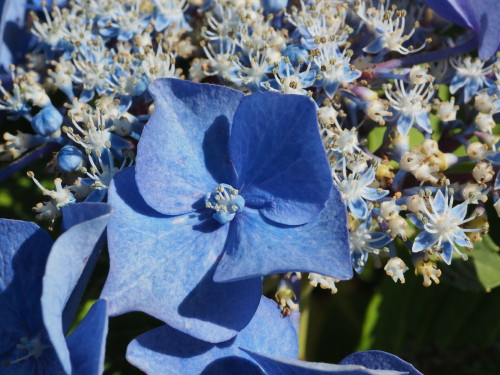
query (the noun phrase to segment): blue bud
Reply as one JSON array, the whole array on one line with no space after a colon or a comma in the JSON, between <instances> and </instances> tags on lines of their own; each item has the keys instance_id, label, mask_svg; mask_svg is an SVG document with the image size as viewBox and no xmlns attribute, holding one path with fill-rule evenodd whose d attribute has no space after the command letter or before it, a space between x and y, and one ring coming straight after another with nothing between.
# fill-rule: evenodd
<instances>
[{"instance_id":1,"label":"blue bud","mask_svg":"<svg viewBox=\"0 0 500 375\"><path fill-rule=\"evenodd\" d=\"M262 8L267 12L275 13L280 11L284 8L286 8L288 4L288 0L261 0Z\"/></svg>"},{"instance_id":2,"label":"blue bud","mask_svg":"<svg viewBox=\"0 0 500 375\"><path fill-rule=\"evenodd\" d=\"M62 116L59 112L54 106L49 104L41 110L38 114L33 117L31 124L34 131L43 136L46 136L51 134L58 130L62 124L63 120Z\"/></svg>"},{"instance_id":3,"label":"blue bud","mask_svg":"<svg viewBox=\"0 0 500 375\"><path fill-rule=\"evenodd\" d=\"M79 148L74 146L68 145L65 146L58 152L57 157L58 166L61 171L66 173L73 172L80 168L82 161L82 153Z\"/></svg>"}]
</instances>

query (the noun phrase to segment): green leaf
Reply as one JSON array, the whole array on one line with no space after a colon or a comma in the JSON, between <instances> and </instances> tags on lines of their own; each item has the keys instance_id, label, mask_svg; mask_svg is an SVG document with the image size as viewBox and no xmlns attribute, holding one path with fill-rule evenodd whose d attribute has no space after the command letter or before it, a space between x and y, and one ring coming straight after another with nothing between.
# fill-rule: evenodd
<instances>
[{"instance_id":1,"label":"green leaf","mask_svg":"<svg viewBox=\"0 0 500 375\"><path fill-rule=\"evenodd\" d=\"M463 261L458 257L454 258L451 265L441 267L443 272L442 281L447 284L458 288L465 291L488 291L500 285L500 255L498 252L499 248L489 235L484 235L483 241L474 243L474 250L469 254L469 260Z\"/></svg>"},{"instance_id":2,"label":"green leaf","mask_svg":"<svg viewBox=\"0 0 500 375\"><path fill-rule=\"evenodd\" d=\"M479 280L486 290L488 291L500 285L500 262L499 247L494 242L489 235L483 236L483 241L475 244L473 253L471 255Z\"/></svg>"}]
</instances>

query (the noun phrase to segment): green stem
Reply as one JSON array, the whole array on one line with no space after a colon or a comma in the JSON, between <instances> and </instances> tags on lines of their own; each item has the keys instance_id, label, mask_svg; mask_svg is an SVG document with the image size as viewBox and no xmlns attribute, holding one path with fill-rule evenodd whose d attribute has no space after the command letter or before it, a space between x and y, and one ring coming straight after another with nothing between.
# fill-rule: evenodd
<instances>
[{"instance_id":1,"label":"green stem","mask_svg":"<svg viewBox=\"0 0 500 375\"><path fill-rule=\"evenodd\" d=\"M307 342L308 332L310 316L310 305L311 295L314 288L309 283L305 283L305 285L302 290L300 304L300 312L299 335L299 360L306 360Z\"/></svg>"}]
</instances>

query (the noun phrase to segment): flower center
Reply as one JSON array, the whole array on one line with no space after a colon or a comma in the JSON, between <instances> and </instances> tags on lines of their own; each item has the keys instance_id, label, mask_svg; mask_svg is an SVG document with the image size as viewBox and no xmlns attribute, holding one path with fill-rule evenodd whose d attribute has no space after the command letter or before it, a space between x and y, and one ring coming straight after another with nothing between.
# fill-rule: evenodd
<instances>
[{"instance_id":1,"label":"flower center","mask_svg":"<svg viewBox=\"0 0 500 375\"><path fill-rule=\"evenodd\" d=\"M216 211L213 215L213 218L222 224L226 224L232 220L237 212L242 211L245 205L245 201L243 197L238 194L238 190L234 189L231 185L225 184L221 184L212 192L205 195L205 206Z\"/></svg>"},{"instance_id":2,"label":"flower center","mask_svg":"<svg viewBox=\"0 0 500 375\"><path fill-rule=\"evenodd\" d=\"M26 354L19 356L14 360L10 361L3 361L2 363L3 367L8 367L11 365L19 363L29 359L33 357L36 358L40 357L45 348L49 347L43 343L40 333L31 339L26 338L28 337L21 337L20 342L15 347Z\"/></svg>"}]
</instances>

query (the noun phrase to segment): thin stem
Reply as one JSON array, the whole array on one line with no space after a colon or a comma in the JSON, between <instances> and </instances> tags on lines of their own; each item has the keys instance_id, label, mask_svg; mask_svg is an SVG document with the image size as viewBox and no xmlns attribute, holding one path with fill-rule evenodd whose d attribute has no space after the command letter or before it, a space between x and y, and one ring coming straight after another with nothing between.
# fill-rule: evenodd
<instances>
[{"instance_id":1,"label":"thin stem","mask_svg":"<svg viewBox=\"0 0 500 375\"><path fill-rule=\"evenodd\" d=\"M299 335L299 359L304 360L306 359L308 330L310 318L310 309L311 295L314 288L313 286L306 282L305 286L303 288L300 303L300 312Z\"/></svg>"}]
</instances>

